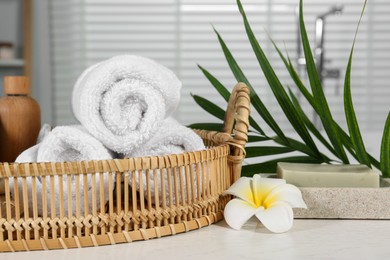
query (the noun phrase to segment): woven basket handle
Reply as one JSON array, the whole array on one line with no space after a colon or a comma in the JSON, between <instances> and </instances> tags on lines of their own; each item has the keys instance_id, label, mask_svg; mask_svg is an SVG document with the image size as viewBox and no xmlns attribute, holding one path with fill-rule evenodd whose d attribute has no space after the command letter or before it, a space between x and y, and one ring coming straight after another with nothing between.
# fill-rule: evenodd
<instances>
[{"instance_id":1,"label":"woven basket handle","mask_svg":"<svg viewBox=\"0 0 390 260\"><path fill-rule=\"evenodd\" d=\"M250 92L248 87L243 83L238 83L233 89L228 104L224 120L223 132L229 134L233 133L233 138L231 142L229 142L232 150L232 154L229 159L233 164L233 181L235 181L239 178L241 174L241 170L242 162L245 157L245 146L247 142L248 138L249 119L250 109Z\"/></svg>"}]
</instances>

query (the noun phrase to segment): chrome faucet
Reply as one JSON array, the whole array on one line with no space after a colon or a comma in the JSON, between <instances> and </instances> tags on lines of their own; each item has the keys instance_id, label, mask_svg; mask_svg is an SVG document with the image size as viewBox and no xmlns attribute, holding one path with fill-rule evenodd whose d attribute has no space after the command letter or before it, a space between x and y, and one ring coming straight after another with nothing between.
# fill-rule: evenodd
<instances>
[{"instance_id":1,"label":"chrome faucet","mask_svg":"<svg viewBox=\"0 0 390 260\"><path fill-rule=\"evenodd\" d=\"M339 70L324 70L324 46L325 24L325 18L330 15L340 15L344 7L336 5L331 7L328 11L316 17L315 24L315 42L314 55L316 63L317 72L318 72L321 84L322 84L324 78L339 78Z\"/></svg>"}]
</instances>

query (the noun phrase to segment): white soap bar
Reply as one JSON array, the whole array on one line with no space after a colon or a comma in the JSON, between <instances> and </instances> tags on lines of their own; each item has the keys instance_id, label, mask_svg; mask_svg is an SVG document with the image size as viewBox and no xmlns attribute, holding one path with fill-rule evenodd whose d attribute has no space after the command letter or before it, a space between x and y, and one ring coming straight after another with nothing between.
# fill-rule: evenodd
<instances>
[{"instance_id":1,"label":"white soap bar","mask_svg":"<svg viewBox=\"0 0 390 260\"><path fill-rule=\"evenodd\" d=\"M318 164L285 163L279 162L277 168L277 175L278 177L286 180L286 182L299 187L366 187L379 188L379 174L365 165L340 165Z\"/></svg>"}]
</instances>

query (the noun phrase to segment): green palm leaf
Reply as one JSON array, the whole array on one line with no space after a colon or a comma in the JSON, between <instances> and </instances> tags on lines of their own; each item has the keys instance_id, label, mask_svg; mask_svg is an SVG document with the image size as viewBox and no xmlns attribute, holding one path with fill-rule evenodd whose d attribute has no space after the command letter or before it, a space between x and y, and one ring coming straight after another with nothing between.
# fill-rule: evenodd
<instances>
[{"instance_id":1,"label":"green palm leaf","mask_svg":"<svg viewBox=\"0 0 390 260\"><path fill-rule=\"evenodd\" d=\"M230 68L237 81L246 83L251 91L251 99L253 107L276 134L276 136L267 136L254 119L250 117L250 124L257 132L251 129L248 138L248 142L273 141L282 146L252 146L246 148L247 158L281 154L297 151L305 154L305 156L294 156L276 159L256 164L243 166L242 176L250 176L256 173L264 173L275 172L277 162L302 162L311 163L332 162L329 158L318 151L311 136L313 135L331 152L344 163L349 164L344 148L359 161L368 165L372 165L382 170L384 176L390 177L390 113L387 118L381 148L381 163L366 152L361 136L352 101L350 81L353 53L356 38L355 34L346 72L344 88L344 102L349 132L350 136L334 121L317 72L306 31L303 16L303 0L300 0L300 14L299 21L302 41L311 90L307 89L296 71L289 56L285 57L271 38L271 41L296 85L299 90L319 116L329 140L329 142L313 124L304 112L295 95L290 89L286 90L281 83L263 51L252 30L240 1L236 1L243 19L249 41L271 89L279 104L293 127L302 139L303 142L287 137L279 127L256 93L219 33L215 29L218 39ZM222 120L225 113L222 109L208 100L194 95L195 101L205 110ZM208 71L199 66L202 72L223 98L227 101L230 95L229 91ZM217 130L222 124L204 123L190 126ZM356 32L357 32L362 18L361 14ZM362 11L362 15L366 4L366 0Z\"/></svg>"},{"instance_id":2,"label":"green palm leaf","mask_svg":"<svg viewBox=\"0 0 390 260\"><path fill-rule=\"evenodd\" d=\"M291 61L290 57L285 58L278 47L274 41L270 37L270 39L278 53L285 65L291 77L300 91L311 106L317 114L321 116L322 110L318 106L314 98L304 85L302 81L296 71ZM353 151L352 143L349 136L345 132L334 120L333 123L337 132L340 136L341 142L346 148L351 155L357 160L357 157L354 150ZM375 165L379 165L379 163L370 155L371 162ZM333 154L340 158L337 152L336 152L332 146Z\"/></svg>"},{"instance_id":3,"label":"green palm leaf","mask_svg":"<svg viewBox=\"0 0 390 260\"><path fill-rule=\"evenodd\" d=\"M294 67L289 57L286 59L276 44L272 39L268 33L268 36L271 42L278 53L294 82L300 91L315 110L318 113L317 111L318 109L313 97L311 94L304 85Z\"/></svg>"},{"instance_id":4,"label":"green palm leaf","mask_svg":"<svg viewBox=\"0 0 390 260\"><path fill-rule=\"evenodd\" d=\"M382 172L383 176L389 178L390 176L390 113L388 113L387 119L385 124L384 131L381 144L381 148L380 161L381 161L380 168Z\"/></svg>"},{"instance_id":5,"label":"green palm leaf","mask_svg":"<svg viewBox=\"0 0 390 260\"><path fill-rule=\"evenodd\" d=\"M302 118L301 114L297 111L289 98L287 93L278 78L276 74L263 51L254 35L250 25L248 21L244 10L241 4L240 0L238 0L237 3L244 22L245 27L248 38L252 46L252 48L262 69L272 91L273 91L274 95L289 121L297 133L307 145L314 153L317 157L321 158L320 152L318 150L305 125Z\"/></svg>"},{"instance_id":6,"label":"green palm leaf","mask_svg":"<svg viewBox=\"0 0 390 260\"><path fill-rule=\"evenodd\" d=\"M198 66L199 68L206 77L222 97L228 102L228 101L230 97L230 93L225 86L210 73L205 69L199 65ZM262 129L252 117L250 115L249 120L249 122L252 127L257 130L260 134L265 135L265 133Z\"/></svg>"},{"instance_id":7,"label":"green palm leaf","mask_svg":"<svg viewBox=\"0 0 390 260\"><path fill-rule=\"evenodd\" d=\"M323 162L319 160L318 159L307 156L291 156L293 157L288 157L275 159L260 163L257 164L245 165L242 168L242 172L241 176L253 177L253 174L261 173L275 173L276 171L278 161L279 162L283 162L302 163L319 163Z\"/></svg>"},{"instance_id":8,"label":"green palm leaf","mask_svg":"<svg viewBox=\"0 0 390 260\"><path fill-rule=\"evenodd\" d=\"M258 157L262 156L266 156L280 154L287 153L295 151L294 149L288 147L270 146L253 146L249 147L246 147L246 158Z\"/></svg>"},{"instance_id":9,"label":"green palm leaf","mask_svg":"<svg viewBox=\"0 0 390 260\"><path fill-rule=\"evenodd\" d=\"M371 164L378 169L380 169L380 162L372 156L369 154L368 155L370 159Z\"/></svg>"},{"instance_id":10,"label":"green palm leaf","mask_svg":"<svg viewBox=\"0 0 390 260\"><path fill-rule=\"evenodd\" d=\"M238 82L242 82L246 84L250 89L250 96L251 102L256 111L259 113L264 120L270 127L275 133L287 142L287 140L284 134L263 103L241 69L217 30L214 29L217 35L218 39L230 68Z\"/></svg>"},{"instance_id":11,"label":"green palm leaf","mask_svg":"<svg viewBox=\"0 0 390 260\"><path fill-rule=\"evenodd\" d=\"M321 111L315 102L314 98L313 97L307 90L303 83L300 79L289 57L288 59L288 68L287 68L292 78L303 95L319 116L321 112ZM358 160L357 156L353 148L353 145L351 139L347 133L334 121L333 122L333 123L340 138L342 143L351 155L357 160ZM375 167L379 169L380 165L380 163L373 157L369 154L368 154L370 161Z\"/></svg>"},{"instance_id":12,"label":"green palm leaf","mask_svg":"<svg viewBox=\"0 0 390 260\"><path fill-rule=\"evenodd\" d=\"M264 136L248 135L248 142L258 142L267 141L271 140L271 138Z\"/></svg>"},{"instance_id":13,"label":"green palm leaf","mask_svg":"<svg viewBox=\"0 0 390 260\"><path fill-rule=\"evenodd\" d=\"M347 123L352 143L357 156L359 162L368 166L371 167L370 160L367 154L362 138L358 124L353 104L352 100L351 87L350 82L352 61L353 53L357 34L358 30L364 11L366 5L366 1L365 1L358 24L355 34L349 58L345 76L344 89L344 106Z\"/></svg>"},{"instance_id":14,"label":"green palm leaf","mask_svg":"<svg viewBox=\"0 0 390 260\"><path fill-rule=\"evenodd\" d=\"M288 142L289 140L288 146L292 148L297 151L301 152L310 156L311 157L315 158L317 157L316 153L315 155L311 149L310 149L303 143L288 137L287 136ZM273 141L281 145L286 145L283 140L276 136L277 137L272 138ZM317 158L318 160L322 160L322 162L327 162L328 164L331 160L326 156L322 154L321 155L321 159Z\"/></svg>"},{"instance_id":15,"label":"green palm leaf","mask_svg":"<svg viewBox=\"0 0 390 260\"><path fill-rule=\"evenodd\" d=\"M212 115L222 120L224 120L225 112L226 111L216 105L212 102L204 98L197 95L192 95L192 96L197 104L206 111Z\"/></svg>"},{"instance_id":16,"label":"green palm leaf","mask_svg":"<svg viewBox=\"0 0 390 260\"><path fill-rule=\"evenodd\" d=\"M187 126L193 129L200 129L212 131L221 131L223 127L223 124L219 123L195 123Z\"/></svg>"},{"instance_id":17,"label":"green palm leaf","mask_svg":"<svg viewBox=\"0 0 390 260\"><path fill-rule=\"evenodd\" d=\"M205 69L202 66L198 65L198 67L210 82L218 92L224 99L226 101L228 101L230 97L230 93L224 85L210 73Z\"/></svg>"},{"instance_id":18,"label":"green palm leaf","mask_svg":"<svg viewBox=\"0 0 390 260\"><path fill-rule=\"evenodd\" d=\"M318 106L313 97L304 85L302 81L300 79L289 57L288 60L288 70L290 74L296 85L306 99L317 114L321 116L322 111ZM355 152L352 146L352 143L350 138L346 132L332 119L335 128L337 133L340 137L341 142L352 156L356 159L357 159L356 153ZM370 157L371 163L375 165L379 165L379 162L375 160L371 155ZM338 153L336 153L338 152L334 153L337 157L341 159Z\"/></svg>"},{"instance_id":19,"label":"green palm leaf","mask_svg":"<svg viewBox=\"0 0 390 260\"><path fill-rule=\"evenodd\" d=\"M306 115L301 107L297 98L291 90L289 88L289 93L294 105L295 105L296 109L300 112L303 118L305 124L308 128L319 141L330 151L335 155L337 156L337 154L331 145L321 134L315 126Z\"/></svg>"},{"instance_id":20,"label":"green palm leaf","mask_svg":"<svg viewBox=\"0 0 390 260\"><path fill-rule=\"evenodd\" d=\"M335 126L333 123L333 119L327 102L325 97L321 83L318 75L308 39L304 22L303 13L303 0L300 0L299 11L299 15L301 36L306 63L307 71L313 95L316 102L321 111L319 115L325 130L339 157L345 163L350 163L347 157L339 136Z\"/></svg>"}]
</instances>

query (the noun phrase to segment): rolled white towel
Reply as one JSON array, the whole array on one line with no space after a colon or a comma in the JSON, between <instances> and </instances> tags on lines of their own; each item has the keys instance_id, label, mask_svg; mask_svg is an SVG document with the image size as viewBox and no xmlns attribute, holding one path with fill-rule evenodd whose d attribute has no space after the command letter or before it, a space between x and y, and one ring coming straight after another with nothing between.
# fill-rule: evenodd
<instances>
[{"instance_id":1,"label":"rolled white towel","mask_svg":"<svg viewBox=\"0 0 390 260\"><path fill-rule=\"evenodd\" d=\"M54 128L42 141L38 150L37 159L38 162L57 162L72 161L95 160L101 160L112 159L113 157L110 151L104 147L102 143L88 133L88 132L82 125L71 125L69 126L59 126Z\"/></svg>"},{"instance_id":2,"label":"rolled white towel","mask_svg":"<svg viewBox=\"0 0 390 260\"><path fill-rule=\"evenodd\" d=\"M202 139L192 130L178 123L174 118L170 117L163 121L163 125L157 130L155 135L146 143L131 153L127 154L127 157L159 156L173 154L177 154L185 152L194 151L205 149Z\"/></svg>"},{"instance_id":3,"label":"rolled white towel","mask_svg":"<svg viewBox=\"0 0 390 260\"><path fill-rule=\"evenodd\" d=\"M155 132L165 118L172 114L179 102L180 96L181 83L172 71L152 60L141 57L129 55L123 55L111 58L94 65L84 71L75 84L72 96L72 103L74 115L87 129L90 133L107 147L116 152L127 154L147 141Z\"/></svg>"},{"instance_id":4,"label":"rolled white towel","mask_svg":"<svg viewBox=\"0 0 390 260\"><path fill-rule=\"evenodd\" d=\"M62 126L56 127L44 138L42 142L28 149L18 157L16 162L53 162L112 159L112 154L96 139L87 133L84 127L77 125L71 126ZM75 215L76 209L76 175L63 175L62 180L64 213L67 217L69 212L68 203L69 194L71 194L72 206L71 213ZM79 177L80 183L79 190L81 214L84 214L87 206L90 214L92 211L92 175L88 173L86 184L83 177ZM54 178L55 193L54 194L54 200L57 217L60 213L60 201L59 184L60 180L57 174ZM42 188L43 186L41 178L36 178L36 188L38 207L38 214L42 214L43 210L42 199ZM50 188L50 177L46 176L47 205L49 214L51 213ZM96 194L98 208L99 210L100 198L100 174L96 174ZM108 174L103 172L104 196L107 201L108 198ZM84 185L88 186L88 197L89 205L84 205ZM27 181L29 197L32 196L32 179L28 176ZM68 190L68 177L71 177L71 190ZM22 184L21 178L18 182L20 188ZM18 194L22 195L21 187ZM30 207L32 213L32 207Z\"/></svg>"},{"instance_id":5,"label":"rolled white towel","mask_svg":"<svg viewBox=\"0 0 390 260\"><path fill-rule=\"evenodd\" d=\"M133 152L127 155L127 157L164 156L162 155L177 154L187 152L196 151L205 149L202 139L192 130L182 125L172 118L167 118L154 136L145 144ZM162 188L161 183L161 176L164 175L165 190L168 195L168 173L164 170L163 172L159 171L149 171L149 182L153 202L155 201L154 182L154 174L156 173L158 177L157 179L160 202L162 198L161 193ZM187 190L185 178L189 176L184 176L184 168L180 169L178 168L174 171L172 171L172 184L174 172L176 172L178 179L180 174L184 184L183 188ZM186 195L183 199L181 190L177 195L173 189L172 191L173 195L173 204L177 199L181 200L186 199ZM145 194L147 191L147 184L146 173L142 171L143 181L143 188ZM136 181L137 190L140 190L140 182L137 176ZM192 180L191 178L190 182L194 182L196 178L195 173ZM129 183L131 183L132 177L132 173L129 176ZM187 194L187 191L182 191L186 194ZM194 190L189 192L195 192ZM196 185L194 185L195 189Z\"/></svg>"}]
</instances>

